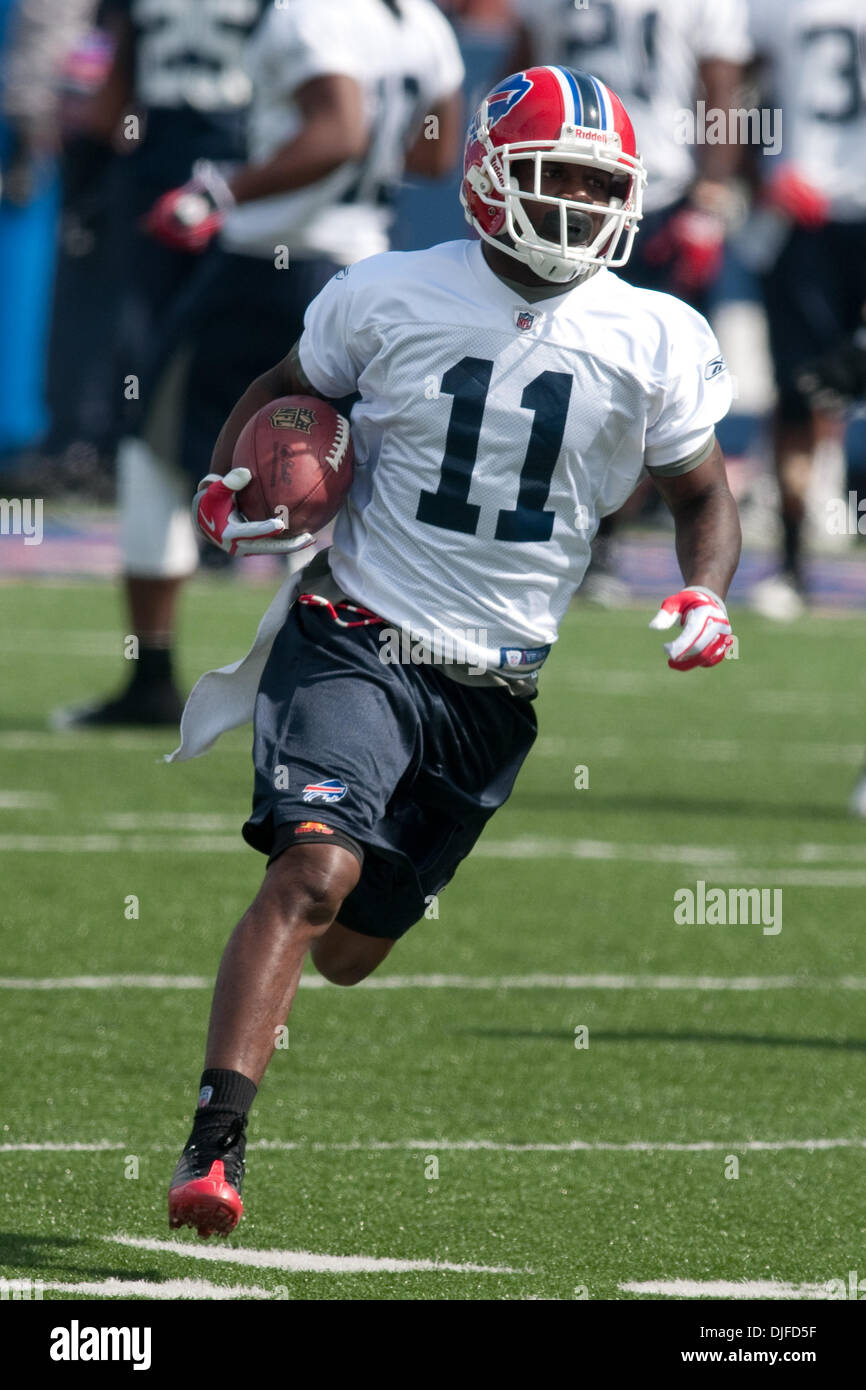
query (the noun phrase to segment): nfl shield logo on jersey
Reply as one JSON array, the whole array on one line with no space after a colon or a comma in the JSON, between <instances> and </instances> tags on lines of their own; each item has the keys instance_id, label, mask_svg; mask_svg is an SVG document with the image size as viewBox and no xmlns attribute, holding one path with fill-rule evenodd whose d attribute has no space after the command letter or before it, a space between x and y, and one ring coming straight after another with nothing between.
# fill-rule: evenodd
<instances>
[{"instance_id":1,"label":"nfl shield logo on jersey","mask_svg":"<svg viewBox=\"0 0 866 1390\"><path fill-rule=\"evenodd\" d=\"M518 308L515 311L515 324L519 330L525 331L531 328L539 316L536 312Z\"/></svg>"}]
</instances>

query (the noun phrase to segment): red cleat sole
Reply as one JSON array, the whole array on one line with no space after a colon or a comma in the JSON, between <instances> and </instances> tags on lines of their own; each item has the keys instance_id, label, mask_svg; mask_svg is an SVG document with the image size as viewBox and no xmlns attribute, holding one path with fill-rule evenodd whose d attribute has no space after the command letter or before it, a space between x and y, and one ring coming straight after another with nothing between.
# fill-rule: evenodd
<instances>
[{"instance_id":1,"label":"red cleat sole","mask_svg":"<svg viewBox=\"0 0 866 1390\"><path fill-rule=\"evenodd\" d=\"M243 1204L239 1195L228 1182L211 1178L199 1178L169 1191L169 1223L171 1230L187 1226L194 1228L201 1237L206 1238L213 1234L225 1236L235 1229L243 1213Z\"/></svg>"}]
</instances>

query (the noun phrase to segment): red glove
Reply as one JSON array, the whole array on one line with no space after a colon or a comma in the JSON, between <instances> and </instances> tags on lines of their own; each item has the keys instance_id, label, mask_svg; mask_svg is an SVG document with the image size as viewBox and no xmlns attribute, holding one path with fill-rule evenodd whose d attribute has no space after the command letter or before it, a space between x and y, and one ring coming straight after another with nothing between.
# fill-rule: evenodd
<instances>
[{"instance_id":1,"label":"red glove","mask_svg":"<svg viewBox=\"0 0 866 1390\"><path fill-rule=\"evenodd\" d=\"M192 506L193 523L206 538L228 554L292 553L313 544L313 536L308 533L293 537L286 536L286 520L277 516L261 521L247 521L237 508L237 495L250 483L251 473L247 468L235 467L223 477L209 473L199 482Z\"/></svg>"},{"instance_id":2,"label":"red glove","mask_svg":"<svg viewBox=\"0 0 866 1390\"><path fill-rule=\"evenodd\" d=\"M223 225L225 212L235 204L229 185L215 167L207 161L198 161L193 169L193 176L187 183L161 196L144 219L145 228L153 237L173 249L189 252L202 252Z\"/></svg>"},{"instance_id":3,"label":"red glove","mask_svg":"<svg viewBox=\"0 0 866 1390\"><path fill-rule=\"evenodd\" d=\"M712 666L719 663L733 643L730 623L724 602L711 590L699 586L684 589L665 599L649 626L657 630L664 630L673 626L678 618L683 630L679 637L663 646L669 658L668 664L673 670L686 671L698 666Z\"/></svg>"},{"instance_id":4,"label":"red glove","mask_svg":"<svg viewBox=\"0 0 866 1390\"><path fill-rule=\"evenodd\" d=\"M671 260L671 287L677 293L693 293L712 283L719 273L724 250L724 222L712 213L704 213L696 207L685 207L646 243L645 255L647 260L658 265Z\"/></svg>"},{"instance_id":5,"label":"red glove","mask_svg":"<svg viewBox=\"0 0 866 1390\"><path fill-rule=\"evenodd\" d=\"M671 286L676 293L688 294L703 289L718 276L722 264L725 230L724 221L716 215L694 208L684 208L650 239L645 248L645 258L653 264L672 263Z\"/></svg>"},{"instance_id":6,"label":"red glove","mask_svg":"<svg viewBox=\"0 0 866 1390\"><path fill-rule=\"evenodd\" d=\"M763 193L763 202L783 213L792 221L804 227L819 227L829 219L829 201L799 174L792 165L783 165L771 178Z\"/></svg>"}]
</instances>

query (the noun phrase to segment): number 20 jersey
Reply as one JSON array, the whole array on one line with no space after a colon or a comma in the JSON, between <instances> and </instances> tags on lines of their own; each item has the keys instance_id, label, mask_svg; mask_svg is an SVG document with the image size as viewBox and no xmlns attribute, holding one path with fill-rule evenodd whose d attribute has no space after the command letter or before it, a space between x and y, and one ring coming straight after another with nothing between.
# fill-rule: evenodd
<instances>
[{"instance_id":1,"label":"number 20 jersey","mask_svg":"<svg viewBox=\"0 0 866 1390\"><path fill-rule=\"evenodd\" d=\"M542 648L556 639L557 627L589 564L591 539L602 516L622 506L645 469L673 472L706 444L731 402L730 377L707 321L677 298L629 286L606 269L561 295L530 304L490 271L478 242L455 241L417 252L379 254L338 273L308 308L299 349L301 364L317 392L334 399L360 391L352 416L355 462L354 484L336 523L330 568L345 592L406 631L434 637L490 667L500 665L500 650Z\"/></svg>"}]
</instances>

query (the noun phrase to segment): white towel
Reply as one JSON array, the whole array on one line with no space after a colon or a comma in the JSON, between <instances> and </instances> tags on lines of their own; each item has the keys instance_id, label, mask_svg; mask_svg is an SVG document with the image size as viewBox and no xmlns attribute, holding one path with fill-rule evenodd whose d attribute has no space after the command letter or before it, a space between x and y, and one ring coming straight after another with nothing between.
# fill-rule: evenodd
<instances>
[{"instance_id":1,"label":"white towel","mask_svg":"<svg viewBox=\"0 0 866 1390\"><path fill-rule=\"evenodd\" d=\"M276 636L286 620L290 608L300 590L302 571L285 580L262 617L252 646L245 657L226 666L203 674L192 689L183 711L180 725L181 743L172 753L164 755L167 763L186 761L203 755L211 748L221 734L231 729L252 721L257 691L267 659Z\"/></svg>"}]
</instances>

